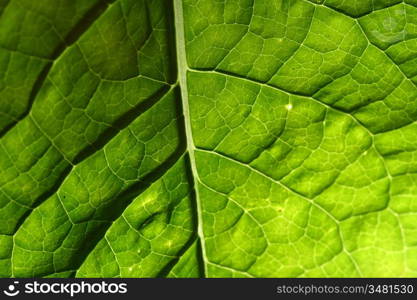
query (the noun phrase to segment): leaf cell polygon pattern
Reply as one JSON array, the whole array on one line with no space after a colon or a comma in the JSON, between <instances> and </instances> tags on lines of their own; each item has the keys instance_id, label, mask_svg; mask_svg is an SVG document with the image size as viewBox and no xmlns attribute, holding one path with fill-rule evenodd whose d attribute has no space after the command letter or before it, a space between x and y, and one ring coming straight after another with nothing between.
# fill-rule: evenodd
<instances>
[{"instance_id":1,"label":"leaf cell polygon pattern","mask_svg":"<svg viewBox=\"0 0 417 300\"><path fill-rule=\"evenodd\" d=\"M417 276L417 0L278 0L270 1L130 0L60 1L0 0L0 277L344 277Z\"/></svg>"}]
</instances>

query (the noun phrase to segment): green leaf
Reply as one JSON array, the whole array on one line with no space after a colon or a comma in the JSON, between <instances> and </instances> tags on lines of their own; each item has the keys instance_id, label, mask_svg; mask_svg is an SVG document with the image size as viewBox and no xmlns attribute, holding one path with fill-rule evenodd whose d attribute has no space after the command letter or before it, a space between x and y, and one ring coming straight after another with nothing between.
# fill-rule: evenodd
<instances>
[{"instance_id":1,"label":"green leaf","mask_svg":"<svg viewBox=\"0 0 417 300\"><path fill-rule=\"evenodd\" d=\"M0 277L387 277L417 277L417 0L276 0L272 1L124 0L0 0Z\"/></svg>"}]
</instances>

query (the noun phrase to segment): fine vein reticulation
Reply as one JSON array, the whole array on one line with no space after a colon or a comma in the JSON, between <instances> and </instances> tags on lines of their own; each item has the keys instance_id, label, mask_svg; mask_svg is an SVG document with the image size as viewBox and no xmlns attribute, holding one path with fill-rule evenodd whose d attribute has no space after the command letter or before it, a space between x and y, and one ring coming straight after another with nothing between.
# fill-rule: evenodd
<instances>
[{"instance_id":1,"label":"fine vein reticulation","mask_svg":"<svg viewBox=\"0 0 417 300\"><path fill-rule=\"evenodd\" d=\"M29 0L0 0L0 277L376 277L417 276L417 141L417 0L277 0L273 1L125 0L46 0L40 3Z\"/></svg>"}]
</instances>

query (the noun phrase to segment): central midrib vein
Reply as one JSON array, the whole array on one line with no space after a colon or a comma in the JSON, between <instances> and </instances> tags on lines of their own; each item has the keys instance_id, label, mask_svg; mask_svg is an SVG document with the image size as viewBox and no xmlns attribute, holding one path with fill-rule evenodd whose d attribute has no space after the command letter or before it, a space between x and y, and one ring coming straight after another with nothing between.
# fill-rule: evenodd
<instances>
[{"instance_id":1,"label":"central midrib vein","mask_svg":"<svg viewBox=\"0 0 417 300\"><path fill-rule=\"evenodd\" d=\"M198 190L198 176L194 152L196 148L193 142L189 106L187 83L187 73L188 67L186 58L183 11L182 0L174 0L175 37L176 45L176 51L178 75L178 81L180 86L182 103L184 118L187 147L187 151L189 155L192 174L194 179L194 188L197 212L197 233L200 241L204 270L204 276L207 277L206 265L208 261L206 256L205 243L202 222L202 208Z\"/></svg>"}]
</instances>

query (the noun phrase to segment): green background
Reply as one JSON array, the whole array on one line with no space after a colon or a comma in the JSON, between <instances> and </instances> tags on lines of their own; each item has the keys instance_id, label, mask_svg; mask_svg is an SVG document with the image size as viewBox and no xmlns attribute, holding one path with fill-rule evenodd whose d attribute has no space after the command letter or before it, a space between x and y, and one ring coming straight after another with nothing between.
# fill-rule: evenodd
<instances>
[{"instance_id":1,"label":"green background","mask_svg":"<svg viewBox=\"0 0 417 300\"><path fill-rule=\"evenodd\" d=\"M394 277L417 276L417 45L417 0L223 0L152 0L0 0L0 277L363 277Z\"/></svg>"}]
</instances>

